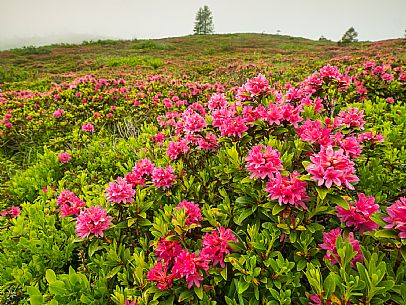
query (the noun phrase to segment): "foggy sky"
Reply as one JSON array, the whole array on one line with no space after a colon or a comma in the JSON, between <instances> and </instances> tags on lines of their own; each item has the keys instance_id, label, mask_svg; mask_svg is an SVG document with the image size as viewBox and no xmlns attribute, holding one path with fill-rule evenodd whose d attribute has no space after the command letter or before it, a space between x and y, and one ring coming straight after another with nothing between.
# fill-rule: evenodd
<instances>
[{"instance_id":1,"label":"foggy sky","mask_svg":"<svg viewBox=\"0 0 406 305\"><path fill-rule=\"evenodd\" d=\"M32 37L37 38L50 37L82 35L127 39L159 38L180 36L192 34L195 16L199 6L208 5L213 14L214 28L216 33L250 32L275 34L279 30L281 34L316 39L322 35L336 42L351 25L359 33L358 39L371 41L403 37L406 26L406 0L259 0L95 0L0 0L0 44L13 39Z\"/></svg>"}]
</instances>

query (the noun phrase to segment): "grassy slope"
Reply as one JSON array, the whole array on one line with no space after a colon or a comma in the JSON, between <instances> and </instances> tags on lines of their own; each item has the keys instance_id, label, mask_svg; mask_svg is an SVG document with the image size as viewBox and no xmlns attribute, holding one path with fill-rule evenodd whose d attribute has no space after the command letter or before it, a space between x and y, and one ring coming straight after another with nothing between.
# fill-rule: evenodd
<instances>
[{"instance_id":1,"label":"grassy slope","mask_svg":"<svg viewBox=\"0 0 406 305\"><path fill-rule=\"evenodd\" d=\"M317 67L329 60L347 55L375 55L379 52L406 58L405 46L406 42L404 39L391 40L372 43L358 43L345 46L339 46L334 42L322 42L288 36L261 34L223 34L217 35L190 36L150 40L85 42L80 45L56 45L34 48L23 48L0 52L0 83L18 81L24 83L5 86L3 89L12 88L23 88L28 85L23 81L33 81L39 84L69 80L75 77L89 73L101 76L107 76L118 71L143 73L148 72L152 69L162 72L173 70L186 65L198 73L205 73L221 65L239 62L245 64L252 63L271 66L278 68L288 65L309 64L309 58Z\"/></svg>"}]
</instances>

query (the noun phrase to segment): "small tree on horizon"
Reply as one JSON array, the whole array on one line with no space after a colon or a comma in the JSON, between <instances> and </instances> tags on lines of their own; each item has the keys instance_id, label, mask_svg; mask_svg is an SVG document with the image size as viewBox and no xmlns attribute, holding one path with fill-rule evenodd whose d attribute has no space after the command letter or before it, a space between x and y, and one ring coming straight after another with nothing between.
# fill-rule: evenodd
<instances>
[{"instance_id":1,"label":"small tree on horizon","mask_svg":"<svg viewBox=\"0 0 406 305\"><path fill-rule=\"evenodd\" d=\"M199 35L206 34L210 34L214 33L214 29L212 13L207 5L204 6L199 8L199 9L196 15L194 27L194 34Z\"/></svg>"},{"instance_id":2,"label":"small tree on horizon","mask_svg":"<svg viewBox=\"0 0 406 305\"><path fill-rule=\"evenodd\" d=\"M350 27L344 34L339 42L342 43L349 43L356 42L358 41L357 36L358 38L358 34L355 30L354 27Z\"/></svg>"}]
</instances>

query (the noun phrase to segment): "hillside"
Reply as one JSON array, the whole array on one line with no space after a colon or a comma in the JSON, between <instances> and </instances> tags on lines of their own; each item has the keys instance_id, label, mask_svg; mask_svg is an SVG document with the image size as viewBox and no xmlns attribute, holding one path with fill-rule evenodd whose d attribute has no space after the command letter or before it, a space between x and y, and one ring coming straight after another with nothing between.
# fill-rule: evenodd
<instances>
[{"instance_id":1,"label":"hillside","mask_svg":"<svg viewBox=\"0 0 406 305\"><path fill-rule=\"evenodd\" d=\"M315 68L329 62L341 59L346 56L395 56L406 59L405 45L406 40L402 39L384 41L369 43L368 42L339 46L335 42L321 41L314 41L302 38L278 35L260 34L223 34L221 35L199 35L151 40L114 41L110 40L84 42L79 45L72 44L37 47L28 47L0 52L0 83L18 81L42 82L54 81L59 82L90 73L101 76L121 73L144 73L153 70L157 73L166 71L177 72L187 66L189 73L208 74L218 67L230 64L249 64L264 65L274 70L291 65L309 65Z\"/></svg>"}]
</instances>

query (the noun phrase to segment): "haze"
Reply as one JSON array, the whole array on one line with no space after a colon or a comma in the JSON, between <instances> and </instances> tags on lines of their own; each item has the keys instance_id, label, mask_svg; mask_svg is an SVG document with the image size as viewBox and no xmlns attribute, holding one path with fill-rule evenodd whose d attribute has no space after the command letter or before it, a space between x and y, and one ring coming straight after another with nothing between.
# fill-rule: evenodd
<instances>
[{"instance_id":1,"label":"haze","mask_svg":"<svg viewBox=\"0 0 406 305\"><path fill-rule=\"evenodd\" d=\"M0 0L0 49L33 45L67 42L80 42L93 39L139 39L173 37L192 34L195 16L199 6L208 5L213 14L215 33L229 33L250 32L276 34L278 30L283 35L298 36L317 40L321 35L336 42L349 27L353 26L359 34L358 39L372 41L403 37L406 29L406 0L286 0L282 1L270 0L143 0L4 0Z\"/></svg>"}]
</instances>

